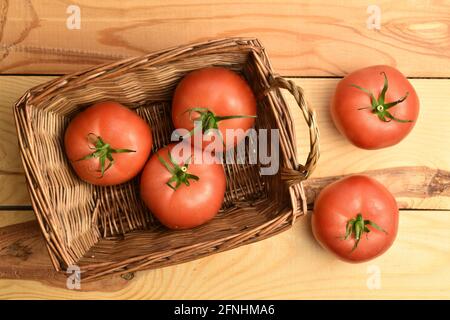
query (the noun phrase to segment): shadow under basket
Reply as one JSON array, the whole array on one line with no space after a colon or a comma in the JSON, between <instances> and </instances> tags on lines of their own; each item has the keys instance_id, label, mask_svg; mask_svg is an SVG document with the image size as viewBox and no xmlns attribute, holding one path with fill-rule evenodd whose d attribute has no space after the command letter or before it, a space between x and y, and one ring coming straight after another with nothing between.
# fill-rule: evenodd
<instances>
[{"instance_id":1,"label":"shadow under basket","mask_svg":"<svg viewBox=\"0 0 450 320\"><path fill-rule=\"evenodd\" d=\"M222 39L182 46L116 62L61 77L31 89L15 104L14 111L22 159L33 207L55 268L60 272L75 264L81 269L83 281L95 279L112 274L122 274L144 269L156 268L188 261L264 239L289 228L298 216L306 212L306 203L301 181L309 176L318 159L318 133L314 115L305 102L302 92L295 84L275 75L263 47L257 39ZM227 180L225 200L219 214L208 223L193 229L176 231L165 228L154 219L139 197L139 177L120 185L108 187L94 186L79 179L65 156L63 138L66 127L75 114L94 103L107 100L117 101L134 110L151 125L154 141L153 152L169 143L173 128L171 121L171 99L176 86L185 73L208 66L222 66L239 72L250 84L258 101L256 129L279 129L279 171L274 175L260 175L262 164L231 164L224 164ZM279 88L288 89L294 96L309 127L310 150L305 166L297 162L296 141L293 120Z\"/></svg>"}]
</instances>

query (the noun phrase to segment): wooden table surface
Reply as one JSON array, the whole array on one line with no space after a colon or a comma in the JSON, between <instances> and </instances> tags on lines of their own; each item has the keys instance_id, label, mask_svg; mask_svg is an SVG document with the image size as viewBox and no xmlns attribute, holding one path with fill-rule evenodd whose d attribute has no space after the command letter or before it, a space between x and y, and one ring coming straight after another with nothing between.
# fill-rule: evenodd
<instances>
[{"instance_id":1,"label":"wooden table surface","mask_svg":"<svg viewBox=\"0 0 450 320\"><path fill-rule=\"evenodd\" d=\"M276 1L223 1L210 5L202 1L133 1L131 5L116 1L60 1L0 0L0 299L35 298L201 299L320 298L450 298L450 1L378 1L379 8L368 8L372 1L293 1L280 3ZM316 170L305 186L310 199L318 188L342 175L364 172L382 181L394 194L401 208L399 234L392 248L384 255L367 263L349 264L339 261L320 247L312 237L308 216L299 219L292 229L266 240L191 262L156 270L136 272L132 280L116 277L82 285L82 290L67 290L64 276L53 271L32 210L19 157L11 106L28 89L62 74L97 64L189 42L224 36L256 36L263 42L277 72L292 79L303 88L309 101L316 111L321 135L321 158ZM394 147L375 151L362 150L353 146L340 135L332 124L328 110L330 98L340 77L357 68L373 64L388 64L397 67L409 77L421 100L421 114L416 126L406 139ZM305 158L308 147L306 126L291 97L286 95L295 116L299 155ZM367 25L377 13L381 13L380 30L369 29Z\"/></svg>"}]
</instances>

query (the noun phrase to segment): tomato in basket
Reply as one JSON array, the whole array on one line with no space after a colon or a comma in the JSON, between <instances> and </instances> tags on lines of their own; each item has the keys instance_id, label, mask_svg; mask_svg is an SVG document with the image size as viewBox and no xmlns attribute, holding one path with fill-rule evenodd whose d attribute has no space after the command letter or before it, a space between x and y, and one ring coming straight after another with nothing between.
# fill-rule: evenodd
<instances>
[{"instance_id":1,"label":"tomato in basket","mask_svg":"<svg viewBox=\"0 0 450 320\"><path fill-rule=\"evenodd\" d=\"M366 149L377 149L395 145L407 136L414 126L419 115L419 99L413 87L403 74L393 67L381 65L360 69L348 75L338 83L331 105L331 114L334 122L339 131L358 147Z\"/></svg>"},{"instance_id":2,"label":"tomato in basket","mask_svg":"<svg viewBox=\"0 0 450 320\"><path fill-rule=\"evenodd\" d=\"M397 204L391 193L379 182L367 176L355 175L337 181L324 188L316 199L312 216L312 228L314 236L323 247L331 251L341 259L348 262L361 262L369 260L383 254L392 244L397 234L399 215Z\"/></svg>"},{"instance_id":3,"label":"tomato in basket","mask_svg":"<svg viewBox=\"0 0 450 320\"><path fill-rule=\"evenodd\" d=\"M183 78L176 88L172 104L172 120L176 129L184 129L188 131L184 136L191 137L196 134L204 134L203 143L197 147L204 147L216 139L220 139L219 152L225 144L229 150L245 138L246 130L254 126L256 114L256 100L250 87L244 79L235 72L221 67L208 67L191 72ZM227 144L227 129L233 129L229 132L232 140ZM201 126L201 132L198 126L194 126L196 120ZM193 143L196 139L190 139Z\"/></svg>"},{"instance_id":4,"label":"tomato in basket","mask_svg":"<svg viewBox=\"0 0 450 320\"><path fill-rule=\"evenodd\" d=\"M152 145L152 134L149 125L132 110L116 102L102 102L93 105L76 115L67 127L64 138L65 150L68 158L74 170L81 179L96 185L115 185L128 181L137 175L144 166L150 154Z\"/></svg>"},{"instance_id":5,"label":"tomato in basket","mask_svg":"<svg viewBox=\"0 0 450 320\"><path fill-rule=\"evenodd\" d=\"M143 200L150 210L162 224L172 229L183 229L196 227L207 222L217 214L223 203L226 185L225 171L220 163L195 163L192 156L186 154L174 148L183 144L191 150L191 145L181 141L178 145L173 144L158 150L150 159L145 167L141 177L140 193Z\"/></svg>"}]
</instances>

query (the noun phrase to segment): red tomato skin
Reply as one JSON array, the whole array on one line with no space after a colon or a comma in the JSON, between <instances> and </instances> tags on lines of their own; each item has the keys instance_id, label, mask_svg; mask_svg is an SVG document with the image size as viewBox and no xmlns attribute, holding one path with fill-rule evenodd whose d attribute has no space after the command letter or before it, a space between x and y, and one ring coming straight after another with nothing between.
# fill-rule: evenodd
<instances>
[{"instance_id":1,"label":"red tomato skin","mask_svg":"<svg viewBox=\"0 0 450 320\"><path fill-rule=\"evenodd\" d=\"M384 65L378 65L361 69L349 74L338 83L331 105L331 116L338 130L352 143L356 146L365 149L378 149L392 146L398 143L406 137L416 124L419 113L419 99L416 92L413 87L403 74L396 69L392 67ZM352 86L354 84L369 90L370 90L377 99L384 85L384 77L381 72L386 72L389 87L388 87L385 98L385 102L391 102L399 99L409 92L409 95L405 101L389 109L394 116L400 119L407 120L413 120L413 122L401 123L396 121L384 122L380 119L368 109L358 110L358 108L371 107L371 100L368 94Z\"/></svg>"},{"instance_id":2,"label":"red tomato skin","mask_svg":"<svg viewBox=\"0 0 450 320\"><path fill-rule=\"evenodd\" d=\"M172 120L176 129L182 128L190 131L195 127L187 111L192 108L207 108L217 116L241 115L256 116L257 109L256 104L256 100L251 89L245 80L235 72L221 67L209 67L191 72L182 79L175 90L172 106ZM218 127L226 144L226 129L242 129L245 131L253 127L256 118L237 118L218 122ZM246 136L240 133L234 140L232 147L237 144ZM210 142L205 142L202 146L204 149ZM193 113L195 119L199 114Z\"/></svg>"},{"instance_id":3,"label":"red tomato skin","mask_svg":"<svg viewBox=\"0 0 450 320\"><path fill-rule=\"evenodd\" d=\"M152 133L148 124L134 112L128 108L118 103L109 101L94 104L78 114L73 119L69 124L65 132L64 141L66 154L74 170L81 179L92 184L102 186L115 185L123 183L135 177L143 168L150 154L152 146ZM124 148L137 151L130 153L114 153L113 156L115 162L109 169L105 171L104 176L100 177L99 169L100 165L98 157L86 160L76 161L93 152L89 147L87 136L91 133L100 136L105 142L110 144L112 148L119 149Z\"/></svg>"},{"instance_id":4,"label":"red tomato skin","mask_svg":"<svg viewBox=\"0 0 450 320\"><path fill-rule=\"evenodd\" d=\"M221 164L200 164L190 163L188 167L188 172L199 177L198 181L190 180L190 187L183 184L175 191L165 184L170 179L172 175L163 165L155 154L150 159L146 165L141 176L140 193L144 202L153 214L162 224L171 229L184 229L193 228L209 221L217 214L221 207L224 197L226 185L226 180L224 170ZM168 151L173 149L175 143L156 151L170 165Z\"/></svg>"},{"instance_id":5,"label":"red tomato skin","mask_svg":"<svg viewBox=\"0 0 450 320\"><path fill-rule=\"evenodd\" d=\"M396 237L398 228L399 214L397 204L391 193L379 182L369 177L360 174L344 178L329 185L321 191L315 203L311 221L313 233L318 242L326 249L330 251L342 260L353 263L364 262L379 256L389 249ZM356 217L358 213L362 213L363 219L372 221L385 230L387 234L369 226L370 233L363 235L356 249L352 251L355 241L353 234L347 241L342 238L345 234L347 221Z\"/></svg>"}]
</instances>

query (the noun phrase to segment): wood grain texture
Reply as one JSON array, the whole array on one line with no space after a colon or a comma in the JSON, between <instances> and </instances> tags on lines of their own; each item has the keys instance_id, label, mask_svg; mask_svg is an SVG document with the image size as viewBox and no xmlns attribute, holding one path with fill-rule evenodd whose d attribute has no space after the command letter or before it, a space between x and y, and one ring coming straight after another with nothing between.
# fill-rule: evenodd
<instances>
[{"instance_id":1,"label":"wood grain texture","mask_svg":"<svg viewBox=\"0 0 450 320\"><path fill-rule=\"evenodd\" d=\"M358 173L389 168L408 168L415 167L417 171L407 169L400 175L408 180L399 180L394 171L392 178L384 181L390 184L392 189L401 192L401 187L408 188L407 183L428 185L426 181L431 182L433 178L432 174L425 172L429 169L442 170L441 174L448 177L450 169L450 149L448 143L450 136L450 111L448 107L450 80L444 79L412 79L411 81L419 96L421 103L420 115L416 125L409 135L401 142L395 146L378 150L365 150L355 147L341 135L333 124L329 111L329 104L337 83L340 79L295 79L296 83L304 89L305 96L316 111L320 133L320 139L321 157L311 179ZM450 199L448 195L435 193L430 197L424 197L420 195L407 194L398 195L397 199L405 208L434 209L450 209ZM306 159L309 140L300 138L306 136L308 132L301 113L298 109L292 107L297 136L299 159ZM448 178L439 183L443 189L448 190L449 186ZM292 97L286 94L290 105L295 107L295 102ZM415 177L408 177L408 173L412 175L419 175ZM421 171L420 167L429 168Z\"/></svg>"},{"instance_id":2,"label":"wood grain texture","mask_svg":"<svg viewBox=\"0 0 450 320\"><path fill-rule=\"evenodd\" d=\"M69 30L66 26L66 20L72 15L65 12L73 2L65 1L1 0L0 5L0 71L6 73L65 73L101 63L186 43L217 37L237 36L258 37L265 45L277 71L284 75L323 76L328 75L342 75L361 67L373 64L388 64L398 67L409 76L445 77L450 74L450 4L446 1L377 1L381 10L381 27L379 31L367 29L368 7L373 1L319 1L295 0L286 2L251 0L245 2L233 0L208 2L197 0L190 1L170 0L149 1L137 0L132 2L100 0L94 2L85 0L75 2L81 10L80 30Z\"/></svg>"},{"instance_id":3,"label":"wood grain texture","mask_svg":"<svg viewBox=\"0 0 450 320\"><path fill-rule=\"evenodd\" d=\"M38 225L34 218L34 213L30 211L18 211L14 212L6 211L0 211L0 278L36 280L43 284L61 288L66 288L66 275L56 272L53 267ZM82 291L91 291L95 290L110 291L119 290L128 284L127 280L117 276L91 283L87 283L82 287Z\"/></svg>"},{"instance_id":4,"label":"wood grain texture","mask_svg":"<svg viewBox=\"0 0 450 320\"><path fill-rule=\"evenodd\" d=\"M316 178L331 178L336 176L374 171L376 175L389 185L402 208L437 209L450 209L450 204L448 172L450 171L450 148L446 147L450 138L450 109L448 108L450 80L444 79L411 79L412 83L415 87L421 100L421 111L417 125L406 139L394 147L372 151L364 150L354 147L337 131L332 122L328 110L329 102L339 79L307 79L302 78L293 80L304 89L306 97L317 113L320 132L321 159L312 177L310 186L316 184ZM0 96L0 135L5 138L0 139L0 205L31 205L26 187L18 151L16 134L12 114L12 105L28 88L54 78L45 76L1 76L0 87L5 89ZM294 115L299 159L306 159L305 153L308 149L307 128L293 98L287 93L286 98ZM386 172L383 177L379 169L398 168ZM317 183L322 186L329 180L319 179ZM435 190L429 194L428 193L431 181Z\"/></svg>"},{"instance_id":5,"label":"wood grain texture","mask_svg":"<svg viewBox=\"0 0 450 320\"><path fill-rule=\"evenodd\" d=\"M117 288L117 284L105 283L92 283L90 289L95 292L84 292L62 289L58 279L52 279L52 287L39 281L0 279L0 299L46 298L59 299L203 299L315 299L340 298L344 299L387 298L417 298L430 299L435 298L450 299L450 275L447 270L450 263L449 245L450 235L447 228L450 223L450 212L438 211L401 211L398 237L392 248L384 255L367 263L357 264L347 264L336 259L317 244L310 231L309 215L299 220L292 229L269 239L233 250L191 262L161 269L138 272L132 280L126 283L125 287ZM34 265L34 272L45 270L45 253L33 251L28 259L38 261ZM7 257L10 261L4 262L4 255L0 260L0 269L13 267L12 261L21 257ZM380 288L368 287L378 272L380 276ZM25 272L27 261L14 264L19 272ZM22 234L22 240L27 230L32 230L31 225L26 228L22 226L15 231ZM27 235L23 244L27 245L31 241ZM52 274L49 270L43 279L41 274L41 281ZM115 285L114 291L107 292ZM82 289L87 290L81 283Z\"/></svg>"},{"instance_id":6,"label":"wood grain texture","mask_svg":"<svg viewBox=\"0 0 450 320\"><path fill-rule=\"evenodd\" d=\"M447 205L450 195L450 171L435 169L431 169L427 167L400 167L366 171L363 174L373 177L387 187L389 191L393 194L397 201L399 208L410 208L412 200L420 199L429 201L433 200L433 203L437 206L442 204L444 208L448 208ZM308 205L312 205L322 188L348 175L339 175L337 176L318 178L312 178L305 181L304 184Z\"/></svg>"}]
</instances>

